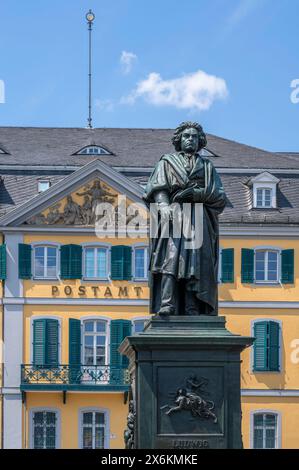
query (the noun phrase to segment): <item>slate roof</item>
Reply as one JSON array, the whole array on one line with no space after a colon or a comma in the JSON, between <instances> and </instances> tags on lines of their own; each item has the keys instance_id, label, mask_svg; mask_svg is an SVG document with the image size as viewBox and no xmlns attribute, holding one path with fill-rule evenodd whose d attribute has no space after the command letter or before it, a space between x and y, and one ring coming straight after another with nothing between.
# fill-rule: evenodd
<instances>
[{"instance_id":1,"label":"slate roof","mask_svg":"<svg viewBox=\"0 0 299 470\"><path fill-rule=\"evenodd\" d=\"M117 128L97 128L93 129L77 128L47 128L13 127L0 127L0 145L8 151L10 155L0 154L0 165L29 165L64 165L81 166L96 158L91 155L75 155L73 154L88 145L100 145L114 154L97 157L112 166L133 167L152 167L162 154L173 151L171 140L173 129L139 129ZM218 168L269 168L286 169L291 167L299 169L299 160L288 153L284 154L269 152L220 137L208 134L208 148L219 157L210 158Z\"/></svg>"},{"instance_id":2,"label":"slate roof","mask_svg":"<svg viewBox=\"0 0 299 470\"><path fill-rule=\"evenodd\" d=\"M152 169L161 154L173 151L171 143L173 129L100 129L26 128L0 127L0 146L10 154L0 154L0 216L12 210L20 204L30 199L37 194L37 180L47 178L54 184L72 172L72 169L51 170L47 169L24 170L18 169L16 165L63 166L79 167L97 158L114 167L126 167L125 176L144 186L150 171L143 171L142 168ZM291 174L290 170L299 170L299 152L269 152L208 134L208 148L218 156L210 158L219 170L226 168L226 172L220 175L228 198L228 204L220 219L221 224L299 224L299 174ZM250 169L267 169L271 174L271 169L282 170L274 175L280 180L277 191L277 209L252 209L252 190L247 183L254 175ZM72 155L86 145L98 145L108 149L114 154L110 156ZM228 171L231 169L241 169L238 173ZM15 169L4 168L8 165L16 166Z\"/></svg>"}]
</instances>

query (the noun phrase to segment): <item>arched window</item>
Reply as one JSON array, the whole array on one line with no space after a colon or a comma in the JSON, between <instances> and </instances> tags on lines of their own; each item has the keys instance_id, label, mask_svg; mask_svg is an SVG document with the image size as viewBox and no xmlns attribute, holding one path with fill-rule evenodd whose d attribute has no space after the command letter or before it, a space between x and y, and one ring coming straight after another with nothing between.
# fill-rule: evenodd
<instances>
[{"instance_id":1,"label":"arched window","mask_svg":"<svg viewBox=\"0 0 299 470\"><path fill-rule=\"evenodd\" d=\"M77 151L77 155L111 155L111 152L110 152L106 149L100 146L92 145L85 147L78 152Z\"/></svg>"}]
</instances>

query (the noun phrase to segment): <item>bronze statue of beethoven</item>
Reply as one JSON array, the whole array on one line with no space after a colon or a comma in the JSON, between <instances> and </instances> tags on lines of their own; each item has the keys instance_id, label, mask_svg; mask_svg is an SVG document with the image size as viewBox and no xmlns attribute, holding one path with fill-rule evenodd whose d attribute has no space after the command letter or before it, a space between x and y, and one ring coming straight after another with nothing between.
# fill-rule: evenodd
<instances>
[{"instance_id":1,"label":"bronze statue of beethoven","mask_svg":"<svg viewBox=\"0 0 299 470\"><path fill-rule=\"evenodd\" d=\"M218 269L218 215L224 210L226 198L220 178L211 161L198 153L206 146L207 140L202 128L198 123L184 122L175 131L172 141L175 148L175 153L163 155L157 163L145 189L144 198L147 204L157 203L161 217L160 222L169 216L170 234L168 238L157 236L151 240L150 270L151 304L151 311L160 315L217 315L218 298L217 293ZM183 203L190 203L191 207L190 223L195 227L195 217L198 212L194 209L197 203L203 203L203 241L201 246L188 247L183 233L179 236L173 237L174 230L172 217L173 203L178 203L184 211Z\"/></svg>"}]
</instances>

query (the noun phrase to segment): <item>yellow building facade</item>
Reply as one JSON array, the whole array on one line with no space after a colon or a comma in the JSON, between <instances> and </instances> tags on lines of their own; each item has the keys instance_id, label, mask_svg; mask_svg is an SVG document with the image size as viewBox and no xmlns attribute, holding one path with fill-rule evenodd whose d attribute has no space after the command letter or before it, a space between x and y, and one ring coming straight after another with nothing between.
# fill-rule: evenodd
<instances>
[{"instance_id":1,"label":"yellow building facade","mask_svg":"<svg viewBox=\"0 0 299 470\"><path fill-rule=\"evenodd\" d=\"M148 254L148 238L145 209L142 203L143 187L97 159L80 167L43 192L25 202L1 218L2 244L5 248L6 271L3 276L1 336L5 343L1 383L2 448L124 448L123 435L127 421L129 382L126 360L116 350L126 335L141 331L149 316L149 292L147 276ZM299 306L299 233L295 225L275 227L261 224L239 226L222 223L220 229L219 314L225 316L228 329L235 334L257 337L255 345L242 353L241 380L242 406L242 430L244 447L298 448L299 401L299 323L297 318ZM125 221L132 220L138 209L139 224L135 232L132 225L124 231L118 225L115 232L94 223L95 202L103 201L115 208L119 197L125 197Z\"/></svg>"}]
</instances>

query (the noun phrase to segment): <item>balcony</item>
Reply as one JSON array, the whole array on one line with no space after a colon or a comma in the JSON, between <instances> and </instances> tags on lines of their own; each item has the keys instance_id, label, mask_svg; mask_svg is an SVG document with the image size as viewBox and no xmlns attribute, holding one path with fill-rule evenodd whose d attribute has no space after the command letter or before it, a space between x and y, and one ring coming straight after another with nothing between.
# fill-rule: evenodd
<instances>
[{"instance_id":1,"label":"balcony","mask_svg":"<svg viewBox=\"0 0 299 470\"><path fill-rule=\"evenodd\" d=\"M21 391L53 390L70 391L74 390L79 391L129 391L129 376L128 371L125 367L105 365L98 366L82 365L41 365L23 364L21 367Z\"/></svg>"}]
</instances>

